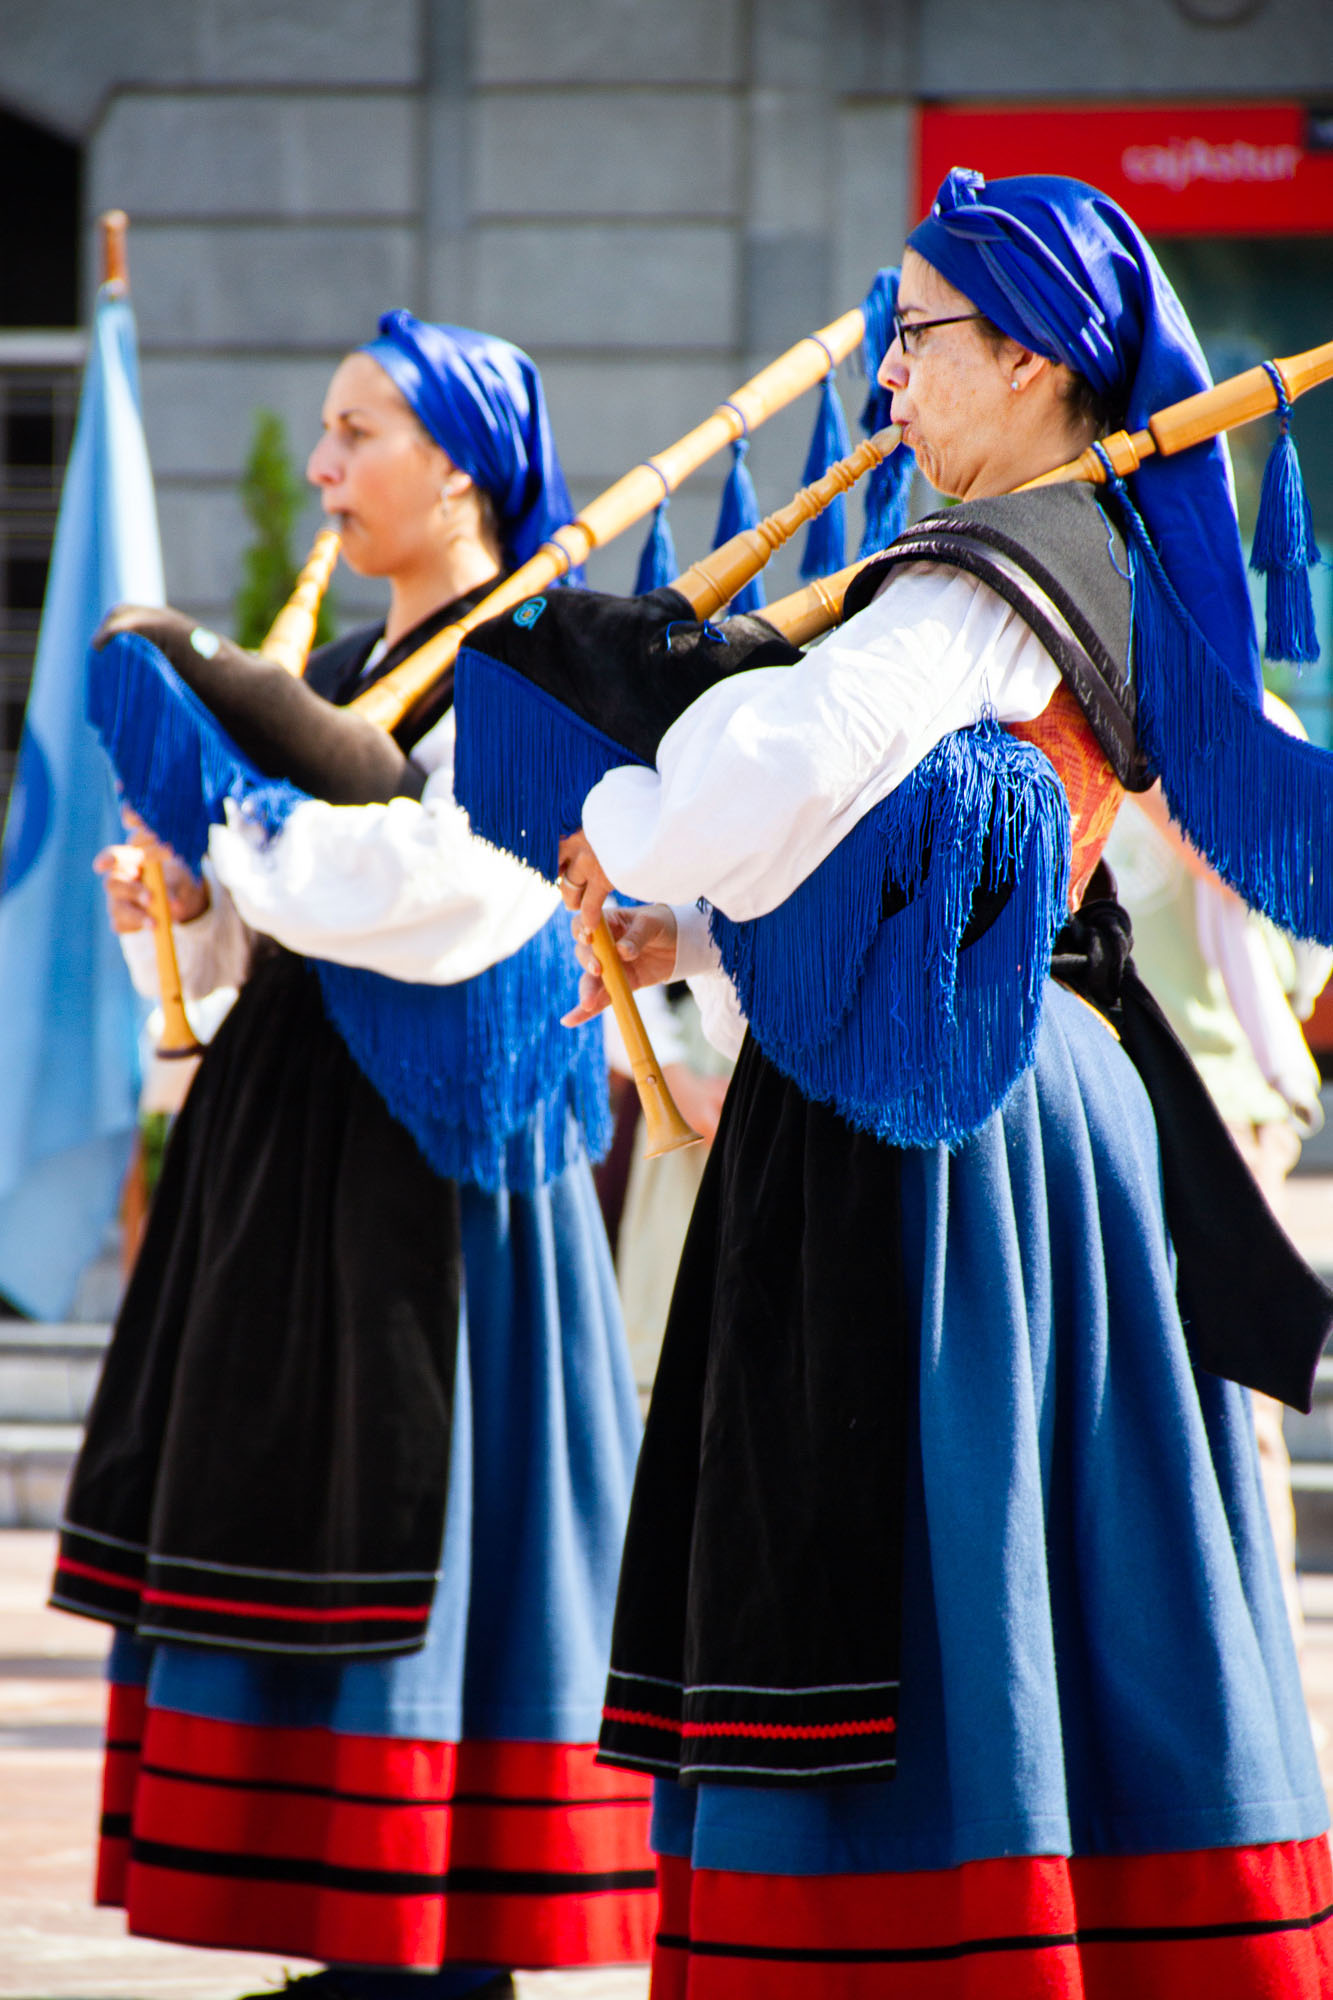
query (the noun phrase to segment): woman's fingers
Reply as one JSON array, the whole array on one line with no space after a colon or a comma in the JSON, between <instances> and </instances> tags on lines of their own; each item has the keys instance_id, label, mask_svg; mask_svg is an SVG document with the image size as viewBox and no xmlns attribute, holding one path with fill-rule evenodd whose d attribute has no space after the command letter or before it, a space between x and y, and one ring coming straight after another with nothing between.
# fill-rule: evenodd
<instances>
[{"instance_id":1,"label":"woman's fingers","mask_svg":"<svg viewBox=\"0 0 1333 2000\"><path fill-rule=\"evenodd\" d=\"M562 1018L562 1025L569 1027L579 1027L592 1020L609 1005L609 997L604 984L598 974L585 971L580 979L579 996L575 1007Z\"/></svg>"},{"instance_id":2,"label":"woman's fingers","mask_svg":"<svg viewBox=\"0 0 1333 2000\"><path fill-rule=\"evenodd\" d=\"M585 927L591 934L600 922L606 897L612 893L612 887L586 837L581 830L562 839L558 850L559 884L566 906L578 911Z\"/></svg>"},{"instance_id":3,"label":"woman's fingers","mask_svg":"<svg viewBox=\"0 0 1333 2000\"><path fill-rule=\"evenodd\" d=\"M151 628L163 616L160 609L125 603L115 606L106 616L93 636L92 646L99 650L118 634Z\"/></svg>"},{"instance_id":4,"label":"woman's fingers","mask_svg":"<svg viewBox=\"0 0 1333 2000\"><path fill-rule=\"evenodd\" d=\"M604 915L629 987L635 989L669 980L673 976L676 953L676 924L674 912L667 905L651 905L631 910L608 905ZM586 928L581 909L571 921L576 957L582 970L579 1003L562 1021L565 1026L579 1026L604 1010L609 1002L591 932Z\"/></svg>"},{"instance_id":5,"label":"woman's fingers","mask_svg":"<svg viewBox=\"0 0 1333 2000\"><path fill-rule=\"evenodd\" d=\"M119 934L144 928L151 919L151 906L146 886L142 879L143 854L140 850L127 844L105 848L93 859L94 872L101 876L107 900L108 914L113 930Z\"/></svg>"},{"instance_id":6,"label":"woman's fingers","mask_svg":"<svg viewBox=\"0 0 1333 2000\"><path fill-rule=\"evenodd\" d=\"M143 857L155 857L162 867L172 919L176 922L187 922L202 914L209 907L210 893L206 882L194 873L186 862L161 840L132 808L122 804L122 819L130 838L130 851L139 853Z\"/></svg>"}]
</instances>

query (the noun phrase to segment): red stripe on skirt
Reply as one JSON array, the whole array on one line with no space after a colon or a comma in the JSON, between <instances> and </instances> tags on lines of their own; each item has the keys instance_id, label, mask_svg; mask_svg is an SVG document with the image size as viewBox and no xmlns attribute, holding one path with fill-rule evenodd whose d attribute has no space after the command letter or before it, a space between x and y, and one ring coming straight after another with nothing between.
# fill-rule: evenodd
<instances>
[{"instance_id":1,"label":"red stripe on skirt","mask_svg":"<svg viewBox=\"0 0 1333 2000\"><path fill-rule=\"evenodd\" d=\"M146 1588L141 1592L144 1605L158 1604L223 1614L238 1619L266 1619L293 1622L342 1622L403 1621L422 1623L429 1617L429 1605L405 1607L376 1605L333 1607L318 1607L278 1604L187 1594L156 1588Z\"/></svg>"},{"instance_id":2,"label":"red stripe on skirt","mask_svg":"<svg viewBox=\"0 0 1333 2000\"><path fill-rule=\"evenodd\" d=\"M1333 1992L1333 1877L1324 1836L1308 1842L1144 1856L1008 1859L971 1863L950 1871L796 1878L693 1869L682 1859L659 1860L660 1918L653 1963L652 2000L1317 2000ZM1216 1927L1240 1931L1231 1935L1180 1937L1169 1933Z\"/></svg>"},{"instance_id":3,"label":"red stripe on skirt","mask_svg":"<svg viewBox=\"0 0 1333 2000\"><path fill-rule=\"evenodd\" d=\"M142 1757L127 1809L119 1774L119 1811L132 1810L134 1848L118 1894L133 1933L184 1943L292 1953L309 1959L428 1968L452 1961L537 1967L646 1959L657 1913L647 1842L649 1794L645 1779L596 1764L594 1746L492 1743L445 1744L222 1723L149 1709ZM456 1885L403 1879L460 1876Z\"/></svg>"},{"instance_id":4,"label":"red stripe on skirt","mask_svg":"<svg viewBox=\"0 0 1333 2000\"><path fill-rule=\"evenodd\" d=\"M131 1817L138 1779L146 1700L145 1688L131 1685L109 1686L101 1801L103 1827L98 1844L94 1897L99 1906L123 1907L129 1854L129 1837L106 1830L107 1818L125 1822Z\"/></svg>"}]
</instances>

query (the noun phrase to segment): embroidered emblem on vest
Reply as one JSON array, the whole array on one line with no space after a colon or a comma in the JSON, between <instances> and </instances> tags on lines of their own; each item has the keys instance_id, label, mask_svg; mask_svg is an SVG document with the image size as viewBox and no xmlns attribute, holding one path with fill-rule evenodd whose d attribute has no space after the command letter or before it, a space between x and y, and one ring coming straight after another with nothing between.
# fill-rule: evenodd
<instances>
[{"instance_id":1,"label":"embroidered emblem on vest","mask_svg":"<svg viewBox=\"0 0 1333 2000\"><path fill-rule=\"evenodd\" d=\"M536 622L546 607L546 598L539 596L526 601L514 612L514 622L523 629L530 629Z\"/></svg>"}]
</instances>

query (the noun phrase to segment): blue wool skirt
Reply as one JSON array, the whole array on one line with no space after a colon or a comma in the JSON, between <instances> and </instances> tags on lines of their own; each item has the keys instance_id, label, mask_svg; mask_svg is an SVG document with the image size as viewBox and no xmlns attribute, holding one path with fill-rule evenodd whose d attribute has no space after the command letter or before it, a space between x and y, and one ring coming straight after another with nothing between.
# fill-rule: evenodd
<instances>
[{"instance_id":1,"label":"blue wool skirt","mask_svg":"<svg viewBox=\"0 0 1333 2000\"><path fill-rule=\"evenodd\" d=\"M808 1790L656 1784L652 1844L698 1869L798 1876L940 1870L1003 1856L1133 1855L1307 1840L1328 1825L1259 1479L1247 1391L1192 1368L1177 1308L1153 1114L1138 1076L1102 1019L1071 993L1049 987L1035 1065L984 1129L960 1148L907 1153L903 1173L903 1244L909 1307L920 1332L908 1461L898 1770L894 1780Z\"/></svg>"}]
</instances>

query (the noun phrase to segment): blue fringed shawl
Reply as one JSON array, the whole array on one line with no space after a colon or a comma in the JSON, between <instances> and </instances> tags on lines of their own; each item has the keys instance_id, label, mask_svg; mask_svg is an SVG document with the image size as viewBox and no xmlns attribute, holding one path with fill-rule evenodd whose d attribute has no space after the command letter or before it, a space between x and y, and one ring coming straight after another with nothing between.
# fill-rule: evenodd
<instances>
[{"instance_id":1,"label":"blue fringed shawl","mask_svg":"<svg viewBox=\"0 0 1333 2000\"><path fill-rule=\"evenodd\" d=\"M551 882L558 876L558 849L561 839L581 824L586 795L613 768L645 762L509 666L470 646L461 647L455 669L455 710L458 722L454 772L455 794L477 834L519 858Z\"/></svg>"},{"instance_id":2,"label":"blue fringed shawl","mask_svg":"<svg viewBox=\"0 0 1333 2000\"><path fill-rule=\"evenodd\" d=\"M991 722L947 736L778 908L755 920L738 924L713 909L709 925L757 1041L768 1059L812 1101L830 1104L852 1125L896 1146L957 1145L983 1124L1032 1062L1055 935L1065 917L1070 856L1070 809L1060 780L1043 754ZM1009 891L999 914L975 941L960 949L976 895ZM885 890L906 894L906 907L884 917Z\"/></svg>"},{"instance_id":3,"label":"blue fringed shawl","mask_svg":"<svg viewBox=\"0 0 1333 2000\"><path fill-rule=\"evenodd\" d=\"M889 1142L906 1145L957 1144L983 1123L1032 1060L1054 937L1065 916L1070 852L1069 806L1059 779L1043 753L990 723L946 737L888 798L870 812L783 904L763 917L738 924L713 909L711 930L764 1055L813 1101L831 1104L853 1125ZM554 878L559 839L580 823L587 793L610 769L642 761L512 669L473 648L458 660L456 793L479 833ZM973 943L960 950L976 893L1010 890L996 921ZM883 918L885 890L901 890L907 906Z\"/></svg>"},{"instance_id":4,"label":"blue fringed shawl","mask_svg":"<svg viewBox=\"0 0 1333 2000\"><path fill-rule=\"evenodd\" d=\"M372 971L316 960L325 1009L352 1057L437 1173L486 1188L528 1191L558 1175L585 1144L595 1158L610 1140L604 1061L600 1036L572 1034L558 1024L577 996L578 971L564 914L557 911L527 945L474 978L449 986L403 983ZM89 657L88 714L115 766L127 802L195 870L203 860L211 824L221 821L228 798L273 836L307 794L266 777L244 756L154 645L129 633Z\"/></svg>"}]
</instances>

